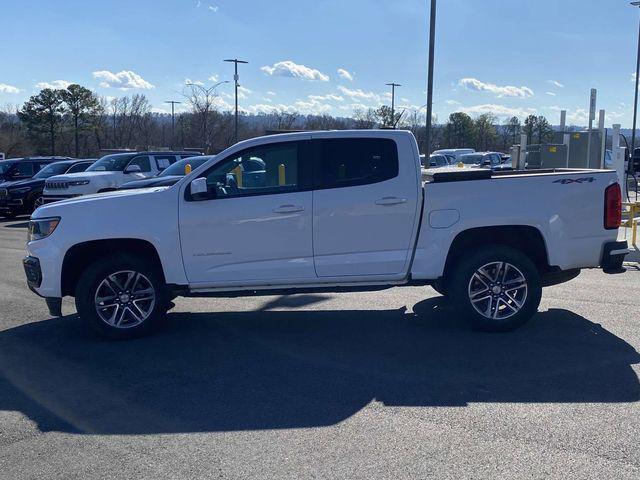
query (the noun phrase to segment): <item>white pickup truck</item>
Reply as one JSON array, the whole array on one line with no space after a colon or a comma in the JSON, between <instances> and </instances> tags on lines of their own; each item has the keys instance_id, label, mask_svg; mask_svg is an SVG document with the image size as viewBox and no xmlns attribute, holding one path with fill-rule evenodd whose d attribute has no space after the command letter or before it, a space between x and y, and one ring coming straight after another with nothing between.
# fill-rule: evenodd
<instances>
[{"instance_id":1,"label":"white pickup truck","mask_svg":"<svg viewBox=\"0 0 640 480\"><path fill-rule=\"evenodd\" d=\"M615 171L571 170L528 172L497 172L463 169L422 173L417 142L408 131L346 131L291 134L252 139L235 145L198 168L171 187L104 193L42 206L32 216L24 265L30 289L46 299L52 315L61 315L61 298L74 295L79 315L99 332L109 338L128 338L145 334L158 325L176 296L206 296L229 297L301 292L371 290L402 286L430 285L446 296L479 329L498 331L512 330L530 319L538 309L543 287L574 279L583 268L603 268L608 274L621 272L628 245L616 241L621 212L621 195ZM264 165L262 169L244 168L248 163Z\"/></svg>"}]
</instances>

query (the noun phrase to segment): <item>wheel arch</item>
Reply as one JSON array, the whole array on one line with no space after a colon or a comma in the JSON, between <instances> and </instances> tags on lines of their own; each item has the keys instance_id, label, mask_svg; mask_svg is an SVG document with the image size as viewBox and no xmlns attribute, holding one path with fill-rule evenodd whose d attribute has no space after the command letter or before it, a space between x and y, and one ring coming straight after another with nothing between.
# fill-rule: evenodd
<instances>
[{"instance_id":1,"label":"wheel arch","mask_svg":"<svg viewBox=\"0 0 640 480\"><path fill-rule=\"evenodd\" d=\"M87 266L99 258L119 253L125 253L150 260L157 268L164 280L164 274L160 257L156 248L151 242L142 239L128 238L112 239L88 241L76 244L67 251L64 257L61 272L61 286L62 296L75 296L76 287L81 274Z\"/></svg>"},{"instance_id":2,"label":"wheel arch","mask_svg":"<svg viewBox=\"0 0 640 480\"><path fill-rule=\"evenodd\" d=\"M536 227L524 225L511 225L507 226L494 226L473 228L460 232L453 241L447 255L444 271L445 279L456 263L464 254L477 248L492 245L498 245L507 246L519 250L530 258L540 273L542 275L552 270L549 260L548 249L542 232Z\"/></svg>"}]
</instances>

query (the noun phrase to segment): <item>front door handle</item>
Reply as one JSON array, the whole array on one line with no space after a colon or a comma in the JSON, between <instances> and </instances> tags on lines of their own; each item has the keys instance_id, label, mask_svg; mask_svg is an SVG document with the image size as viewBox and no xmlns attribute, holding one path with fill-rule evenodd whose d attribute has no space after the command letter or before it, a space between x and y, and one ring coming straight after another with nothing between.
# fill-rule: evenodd
<instances>
[{"instance_id":1,"label":"front door handle","mask_svg":"<svg viewBox=\"0 0 640 480\"><path fill-rule=\"evenodd\" d=\"M292 205L283 205L273 210L274 213L285 214L295 213L302 212L304 211L304 207L300 206Z\"/></svg>"},{"instance_id":2,"label":"front door handle","mask_svg":"<svg viewBox=\"0 0 640 480\"><path fill-rule=\"evenodd\" d=\"M375 202L376 205L385 206L390 206L402 204L407 203L408 200L404 198L392 197L385 197L380 199Z\"/></svg>"}]
</instances>

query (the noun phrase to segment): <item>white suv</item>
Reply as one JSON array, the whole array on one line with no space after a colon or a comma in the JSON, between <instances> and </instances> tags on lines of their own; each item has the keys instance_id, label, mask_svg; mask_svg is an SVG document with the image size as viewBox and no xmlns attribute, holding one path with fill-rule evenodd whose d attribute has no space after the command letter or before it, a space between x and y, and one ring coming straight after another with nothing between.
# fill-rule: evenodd
<instances>
[{"instance_id":1,"label":"white suv","mask_svg":"<svg viewBox=\"0 0 640 480\"><path fill-rule=\"evenodd\" d=\"M60 175L47 179L43 194L43 203L49 203L65 199L91 194L113 191L126 182L148 178L156 175L172 164L181 159L194 156L194 152L132 152L108 155L96 162L84 172L74 174Z\"/></svg>"}]
</instances>

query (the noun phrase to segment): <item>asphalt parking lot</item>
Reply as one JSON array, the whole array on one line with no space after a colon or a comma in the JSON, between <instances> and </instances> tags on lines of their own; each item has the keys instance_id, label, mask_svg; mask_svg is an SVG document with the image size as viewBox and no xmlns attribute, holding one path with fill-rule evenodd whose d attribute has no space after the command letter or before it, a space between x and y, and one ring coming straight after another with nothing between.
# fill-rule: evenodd
<instances>
[{"instance_id":1,"label":"asphalt parking lot","mask_svg":"<svg viewBox=\"0 0 640 480\"><path fill-rule=\"evenodd\" d=\"M233 299L178 299L164 330L154 337L128 342L112 343L100 340L82 328L71 301L63 304L64 318L50 319L43 301L27 290L20 261L24 253L25 219L0 222L0 478L364 478L640 478L640 309L640 270L632 268L624 275L611 277L591 270L569 284L545 290L541 311L530 325L515 333L499 335L472 333L433 290L425 288L399 288L377 293Z\"/></svg>"}]
</instances>

